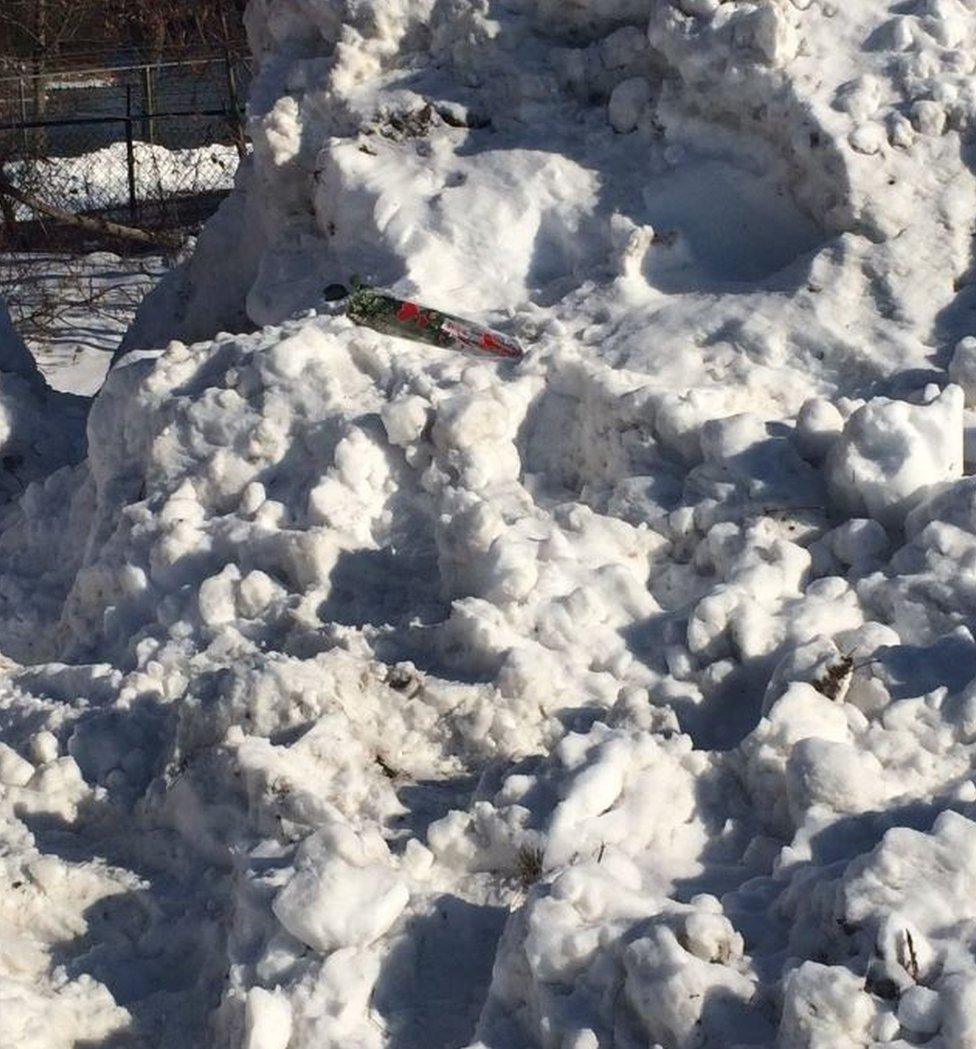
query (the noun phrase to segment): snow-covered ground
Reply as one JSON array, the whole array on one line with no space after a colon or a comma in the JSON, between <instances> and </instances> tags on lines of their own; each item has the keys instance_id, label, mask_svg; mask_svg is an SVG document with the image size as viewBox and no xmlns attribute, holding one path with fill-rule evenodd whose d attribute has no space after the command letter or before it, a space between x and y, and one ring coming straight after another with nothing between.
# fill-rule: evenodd
<instances>
[{"instance_id":1,"label":"snow-covered ground","mask_svg":"<svg viewBox=\"0 0 976 1049\"><path fill-rule=\"evenodd\" d=\"M77 403L44 390L11 333L0 397L6 431L0 531L0 1031L13 1046L132 1045L258 1049L486 1049L976 1047L976 322L971 246L975 218L976 4L962 0L671 0L250 0L247 27L260 65L249 107L255 154L189 260L148 295L88 419L88 457L70 465ZM324 285L356 274L517 335L528 349L520 364L476 359L361 330L321 299Z\"/></svg>"},{"instance_id":2,"label":"snow-covered ground","mask_svg":"<svg viewBox=\"0 0 976 1049\"><path fill-rule=\"evenodd\" d=\"M15 185L51 204L72 212L126 207L129 203L130 191L126 143L119 142L101 149L75 156L58 156L12 161L4 165L6 177ZM176 196L226 191L232 187L240 156L235 147L215 144L200 148L172 150L145 142L135 142L133 148L135 190L138 202L164 200ZM14 207L14 215L23 221L35 216L24 204Z\"/></svg>"},{"instance_id":3,"label":"snow-covered ground","mask_svg":"<svg viewBox=\"0 0 976 1049\"><path fill-rule=\"evenodd\" d=\"M55 389L91 397L101 386L113 356L143 297L158 281L167 268L164 258L154 255L120 256L106 251L80 255L61 253L9 253L0 255L0 280L11 308L15 309L15 321L47 382Z\"/></svg>"}]
</instances>

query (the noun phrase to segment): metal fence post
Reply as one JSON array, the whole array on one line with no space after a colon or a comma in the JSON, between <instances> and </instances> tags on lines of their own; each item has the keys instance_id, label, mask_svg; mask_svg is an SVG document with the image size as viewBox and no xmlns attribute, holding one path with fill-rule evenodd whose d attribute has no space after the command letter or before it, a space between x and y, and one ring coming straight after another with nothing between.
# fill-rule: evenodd
<instances>
[{"instance_id":1,"label":"metal fence post","mask_svg":"<svg viewBox=\"0 0 976 1049\"><path fill-rule=\"evenodd\" d=\"M145 117L143 129L144 138L151 143L155 144L156 140L155 113L155 71L151 66L147 65L142 68L143 110Z\"/></svg>"},{"instance_id":2,"label":"metal fence post","mask_svg":"<svg viewBox=\"0 0 976 1049\"><path fill-rule=\"evenodd\" d=\"M23 147L26 155L29 151L30 145L28 131L26 126L28 122L28 113L26 87L23 76L19 76L18 80L21 121L23 125L22 131Z\"/></svg>"},{"instance_id":3,"label":"metal fence post","mask_svg":"<svg viewBox=\"0 0 976 1049\"><path fill-rule=\"evenodd\" d=\"M126 142L130 220L134 226L137 221L137 204L136 171L133 131L132 100L132 91L131 84L126 84Z\"/></svg>"},{"instance_id":4,"label":"metal fence post","mask_svg":"<svg viewBox=\"0 0 976 1049\"><path fill-rule=\"evenodd\" d=\"M232 125L235 143L239 156L243 159L246 155L246 144L238 90L236 72L232 55L229 49L225 49L225 66L229 101L232 117Z\"/></svg>"}]
</instances>

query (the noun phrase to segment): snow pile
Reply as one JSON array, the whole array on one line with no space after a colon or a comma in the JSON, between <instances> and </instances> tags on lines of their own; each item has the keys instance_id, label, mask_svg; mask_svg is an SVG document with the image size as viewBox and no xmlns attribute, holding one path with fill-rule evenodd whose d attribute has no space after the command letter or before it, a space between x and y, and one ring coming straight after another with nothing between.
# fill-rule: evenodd
<instances>
[{"instance_id":1,"label":"snow pile","mask_svg":"<svg viewBox=\"0 0 976 1049\"><path fill-rule=\"evenodd\" d=\"M13 161L6 165L6 176L15 185L49 203L71 212L79 212L125 206L129 203L127 146L123 141L97 150L76 156L42 158L35 161ZM158 144L135 142L133 152L136 194L140 201L165 200L169 197L226 191L233 186L240 155L235 147L213 144L200 148L171 150ZM30 220L36 217L30 208L18 204L13 213L18 220Z\"/></svg>"},{"instance_id":2,"label":"snow pile","mask_svg":"<svg viewBox=\"0 0 976 1049\"><path fill-rule=\"evenodd\" d=\"M84 406L79 397L55 393L47 387L29 350L14 328L5 303L0 298L0 513L7 502L20 496L31 481L45 477L64 463L77 461L84 456Z\"/></svg>"},{"instance_id":3,"label":"snow pile","mask_svg":"<svg viewBox=\"0 0 976 1049\"><path fill-rule=\"evenodd\" d=\"M122 1034L152 1045L479 1047L976 1045L970 872L976 825L976 639L970 240L976 198L968 158L976 13L963 3L727 3L252 0L247 23L261 66L250 103L255 155L189 261L151 295L89 417L87 461L38 481L0 518L0 648L8 661L0 707L4 901L3 1024L19 1044L59 1045ZM355 273L503 327L530 348L520 365L477 360L360 330L321 301L323 285Z\"/></svg>"}]
</instances>

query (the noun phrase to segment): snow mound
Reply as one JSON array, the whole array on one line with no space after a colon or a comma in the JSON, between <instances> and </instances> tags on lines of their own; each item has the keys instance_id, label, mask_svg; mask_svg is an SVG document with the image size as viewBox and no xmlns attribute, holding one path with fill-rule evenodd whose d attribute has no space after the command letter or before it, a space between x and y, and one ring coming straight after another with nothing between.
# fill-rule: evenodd
<instances>
[{"instance_id":1,"label":"snow mound","mask_svg":"<svg viewBox=\"0 0 976 1049\"><path fill-rule=\"evenodd\" d=\"M40 161L15 161L8 164L8 177L16 184L36 193L46 202L72 212L126 207L130 199L127 147L125 142L117 142L102 149L74 156L50 157ZM171 150L157 144L136 141L133 145L133 167L138 199L165 199L169 197L226 191L232 187L239 157L236 147L214 144L200 148ZM14 207L14 217L19 220L30 219L35 214L25 204Z\"/></svg>"},{"instance_id":2,"label":"snow mound","mask_svg":"<svg viewBox=\"0 0 976 1049\"><path fill-rule=\"evenodd\" d=\"M17 375L30 380L38 378L38 369L31 354L13 326L6 304L0 299L0 371L6 374Z\"/></svg>"},{"instance_id":3,"label":"snow mound","mask_svg":"<svg viewBox=\"0 0 976 1049\"><path fill-rule=\"evenodd\" d=\"M976 489L971 475L970 243L975 200L964 137L973 120L974 12L966 4L584 1L251 0L247 27L261 66L249 107L255 154L189 260L150 296L89 416L87 459L38 479L0 516L0 734L3 901L5 1027L25 1041L51 1015L48 1043L127 1036L151 1045L433 1047L974 1045L970 871L976 820ZM324 285L355 273L512 331L529 347L522 363L478 360L359 329L321 299Z\"/></svg>"},{"instance_id":4,"label":"snow mound","mask_svg":"<svg viewBox=\"0 0 976 1049\"><path fill-rule=\"evenodd\" d=\"M837 500L851 515L865 511L885 525L899 525L918 494L934 483L961 477L963 466L963 397L960 387L948 386L928 403L916 406L906 402L875 398L852 414L840 438L831 449L827 470Z\"/></svg>"},{"instance_id":5,"label":"snow mound","mask_svg":"<svg viewBox=\"0 0 976 1049\"><path fill-rule=\"evenodd\" d=\"M31 482L48 476L60 466L80 460L85 452L84 430L85 406L81 398L52 391L45 382L29 350L14 328L5 303L0 298L0 513L5 503L20 496Z\"/></svg>"}]
</instances>

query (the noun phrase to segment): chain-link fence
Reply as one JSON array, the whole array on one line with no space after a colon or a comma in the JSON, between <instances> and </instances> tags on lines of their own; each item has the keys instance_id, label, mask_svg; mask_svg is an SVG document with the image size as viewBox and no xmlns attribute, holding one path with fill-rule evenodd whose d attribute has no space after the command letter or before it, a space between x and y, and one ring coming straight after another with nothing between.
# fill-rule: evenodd
<instances>
[{"instance_id":1,"label":"chain-link fence","mask_svg":"<svg viewBox=\"0 0 976 1049\"><path fill-rule=\"evenodd\" d=\"M245 58L228 53L223 56L28 76L0 76L0 176L17 193L0 194L5 240L22 248L36 243L39 213L33 203L38 201L72 215L96 215L147 230L174 229L196 224L208 216L231 187L239 160L246 150L241 101L247 90L251 70ZM42 247L51 247L50 221L43 221Z\"/></svg>"},{"instance_id":2,"label":"chain-link fence","mask_svg":"<svg viewBox=\"0 0 976 1049\"><path fill-rule=\"evenodd\" d=\"M232 185L238 164L247 149L243 131L242 102L249 88L250 68L244 56L227 53L215 56L167 58L148 65L116 53L105 68L77 67L40 76L0 63L0 293L49 380L58 388L93 393L141 297L158 279L181 241L211 214Z\"/></svg>"},{"instance_id":3,"label":"chain-link fence","mask_svg":"<svg viewBox=\"0 0 976 1049\"><path fill-rule=\"evenodd\" d=\"M5 125L47 123L47 127L29 129L34 151L60 156L78 155L123 140L125 131L116 118L136 117L135 138L175 149L190 148L224 140L236 133L251 77L250 58L240 53L228 52L218 55L167 57L153 63L139 62L120 52L112 64L42 73L0 71L0 119ZM193 125L160 124L154 113L191 114L199 118Z\"/></svg>"}]
</instances>

